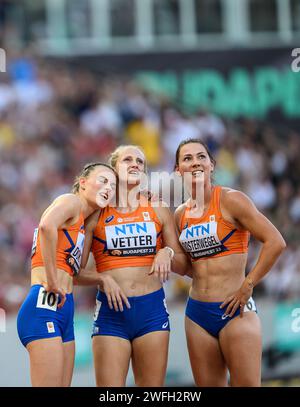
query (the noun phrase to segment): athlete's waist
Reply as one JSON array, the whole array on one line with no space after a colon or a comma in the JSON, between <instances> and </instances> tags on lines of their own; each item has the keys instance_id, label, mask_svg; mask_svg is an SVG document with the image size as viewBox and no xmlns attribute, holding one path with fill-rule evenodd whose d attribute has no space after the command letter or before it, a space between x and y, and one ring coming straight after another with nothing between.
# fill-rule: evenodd
<instances>
[{"instance_id":1,"label":"athlete's waist","mask_svg":"<svg viewBox=\"0 0 300 407\"><path fill-rule=\"evenodd\" d=\"M101 256L95 258L96 264L97 272L102 272L112 270L116 270L130 268L141 268L146 267L150 268L153 262L155 256L147 256L139 258L135 257L125 258L121 257Z\"/></svg>"},{"instance_id":2,"label":"athlete's waist","mask_svg":"<svg viewBox=\"0 0 300 407\"><path fill-rule=\"evenodd\" d=\"M57 256L56 263L56 268L59 269L64 270L64 272L69 274L71 276L73 275L73 271L71 267L67 264L67 256L65 255L61 256ZM32 269L40 267L45 267L45 264L43 260L40 256L34 255L31 260L31 269Z\"/></svg>"},{"instance_id":3,"label":"athlete's waist","mask_svg":"<svg viewBox=\"0 0 300 407\"><path fill-rule=\"evenodd\" d=\"M56 269L57 275L57 281L59 288L61 288L67 293L72 293L73 289L73 278L63 269L58 268ZM47 276L46 271L44 266L37 266L32 268L31 273L31 285L42 285L47 282Z\"/></svg>"},{"instance_id":4,"label":"athlete's waist","mask_svg":"<svg viewBox=\"0 0 300 407\"><path fill-rule=\"evenodd\" d=\"M38 293L40 288L44 286L43 285L36 283L38 284L32 284L30 288L30 292L36 292ZM67 293L67 292L65 293L66 295L67 300L68 298L72 300L73 301L74 299L73 292Z\"/></svg>"},{"instance_id":5,"label":"athlete's waist","mask_svg":"<svg viewBox=\"0 0 300 407\"><path fill-rule=\"evenodd\" d=\"M165 298L165 295L163 287L161 287L158 289L141 295L127 296L128 300L130 300L131 305L133 301L137 302L142 302L151 301L162 298L162 299ZM96 299L102 302L105 301L106 303L107 299L107 298L104 292L100 290L98 290Z\"/></svg>"},{"instance_id":6,"label":"athlete's waist","mask_svg":"<svg viewBox=\"0 0 300 407\"><path fill-rule=\"evenodd\" d=\"M190 297L197 301L210 302L223 302L225 298L227 298L233 294L234 292L238 291L242 284L244 279L242 278L227 284L222 278L222 281L214 284L211 281L206 284L198 282L193 281L192 285L189 292Z\"/></svg>"},{"instance_id":7,"label":"athlete's waist","mask_svg":"<svg viewBox=\"0 0 300 407\"><path fill-rule=\"evenodd\" d=\"M144 266L140 267L127 267L107 270L105 273L106 274L113 278L123 291L126 296L136 296L145 295L155 291L161 288L161 283L158 277L153 274L148 275L152 267L148 266Z\"/></svg>"}]
</instances>

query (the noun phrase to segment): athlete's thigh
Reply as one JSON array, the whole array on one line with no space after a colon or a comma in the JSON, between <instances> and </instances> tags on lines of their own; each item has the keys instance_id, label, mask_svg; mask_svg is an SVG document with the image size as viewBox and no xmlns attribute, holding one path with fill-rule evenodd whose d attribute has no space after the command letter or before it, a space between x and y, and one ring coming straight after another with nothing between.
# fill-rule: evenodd
<instances>
[{"instance_id":1,"label":"athlete's thigh","mask_svg":"<svg viewBox=\"0 0 300 407\"><path fill-rule=\"evenodd\" d=\"M63 386L68 388L71 384L73 373L74 366L75 352L75 341L73 340L74 341L70 341L63 343L64 355L64 365L63 382Z\"/></svg>"},{"instance_id":2,"label":"athlete's thigh","mask_svg":"<svg viewBox=\"0 0 300 407\"><path fill-rule=\"evenodd\" d=\"M196 386L203 386L207 387L214 386L227 386L227 370L223 356L220 348L218 339L213 336L186 316L185 321L185 326L188 350L192 370Z\"/></svg>"},{"instance_id":3,"label":"athlete's thigh","mask_svg":"<svg viewBox=\"0 0 300 407\"><path fill-rule=\"evenodd\" d=\"M30 356L30 369L32 386L37 387L59 387L63 386L63 376L64 354L62 341L61 337L56 337L52 338L42 339L31 341L33 342L28 343L26 347Z\"/></svg>"},{"instance_id":4,"label":"athlete's thigh","mask_svg":"<svg viewBox=\"0 0 300 407\"><path fill-rule=\"evenodd\" d=\"M242 318L238 316L231 320L221 331L219 336L220 344L223 353L230 372L230 386L260 386L261 382L261 363L262 349L261 326L259 318L255 312L246 312Z\"/></svg>"},{"instance_id":5,"label":"athlete's thigh","mask_svg":"<svg viewBox=\"0 0 300 407\"><path fill-rule=\"evenodd\" d=\"M131 344L128 340L115 336L97 335L93 337L92 343L96 381L96 385L100 387L120 387L125 386L131 355Z\"/></svg>"},{"instance_id":6,"label":"athlete's thigh","mask_svg":"<svg viewBox=\"0 0 300 407\"><path fill-rule=\"evenodd\" d=\"M154 331L137 338L133 340L132 345L133 350L132 359L132 366L136 385L142 387L163 386L165 378L167 365L169 340L169 331Z\"/></svg>"}]
</instances>

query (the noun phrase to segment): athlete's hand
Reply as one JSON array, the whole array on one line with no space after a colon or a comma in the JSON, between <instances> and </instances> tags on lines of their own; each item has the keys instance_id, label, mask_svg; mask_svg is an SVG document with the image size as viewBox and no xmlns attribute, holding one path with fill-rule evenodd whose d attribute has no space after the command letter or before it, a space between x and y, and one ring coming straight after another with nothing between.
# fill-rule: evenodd
<instances>
[{"instance_id":1,"label":"athlete's hand","mask_svg":"<svg viewBox=\"0 0 300 407\"><path fill-rule=\"evenodd\" d=\"M240 308L240 315L241 319L243 317L244 309L245 304L247 303L253 292L253 287L249 286L249 284L245 283L243 283L240 289L232 295L226 298L222 304L221 304L220 308L224 308L227 304L227 306L226 310L224 314L229 316L230 318L234 315L238 308Z\"/></svg>"},{"instance_id":2,"label":"athlete's hand","mask_svg":"<svg viewBox=\"0 0 300 407\"><path fill-rule=\"evenodd\" d=\"M168 280L171 269L171 257L170 252L168 249L164 248L159 250L154 259L150 270L148 274L150 275L154 273L155 276L157 276L162 284Z\"/></svg>"},{"instance_id":3,"label":"athlete's hand","mask_svg":"<svg viewBox=\"0 0 300 407\"><path fill-rule=\"evenodd\" d=\"M111 276L102 274L101 277L101 286L106 295L108 302L109 307L110 309L114 309L118 312L119 310L122 311L124 310L123 305L123 301L129 310L131 308L130 304L126 296L120 287Z\"/></svg>"},{"instance_id":4,"label":"athlete's hand","mask_svg":"<svg viewBox=\"0 0 300 407\"><path fill-rule=\"evenodd\" d=\"M57 307L58 309L62 308L66 300L66 294L64 290L65 289L60 288L53 284L51 284L51 285L45 282L42 283L42 284L47 292L51 292L59 295L59 300Z\"/></svg>"}]
</instances>

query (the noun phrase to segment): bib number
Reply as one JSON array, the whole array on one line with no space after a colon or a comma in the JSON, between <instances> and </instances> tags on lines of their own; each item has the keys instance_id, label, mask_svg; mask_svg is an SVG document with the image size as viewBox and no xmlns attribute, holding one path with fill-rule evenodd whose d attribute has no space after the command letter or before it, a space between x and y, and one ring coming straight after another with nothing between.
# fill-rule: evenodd
<instances>
[{"instance_id":1,"label":"bib number","mask_svg":"<svg viewBox=\"0 0 300 407\"><path fill-rule=\"evenodd\" d=\"M58 298L58 294L56 294L52 292L47 292L44 287L41 287L38 294L37 304L36 307L50 310L55 311L57 310Z\"/></svg>"},{"instance_id":2,"label":"bib number","mask_svg":"<svg viewBox=\"0 0 300 407\"><path fill-rule=\"evenodd\" d=\"M244 312L248 312L253 311L257 312L256 304L255 303L252 297L250 297L248 301L245 305L244 308Z\"/></svg>"}]
</instances>

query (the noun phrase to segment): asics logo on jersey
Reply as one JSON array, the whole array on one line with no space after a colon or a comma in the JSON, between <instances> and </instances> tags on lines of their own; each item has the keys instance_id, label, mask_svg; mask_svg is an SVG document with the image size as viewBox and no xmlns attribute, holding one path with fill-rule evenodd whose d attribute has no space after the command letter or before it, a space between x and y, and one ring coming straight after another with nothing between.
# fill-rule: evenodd
<instances>
[{"instance_id":1,"label":"asics logo on jersey","mask_svg":"<svg viewBox=\"0 0 300 407\"><path fill-rule=\"evenodd\" d=\"M106 224L110 222L114 219L114 215L110 215L112 216L107 217L105 221Z\"/></svg>"}]
</instances>

